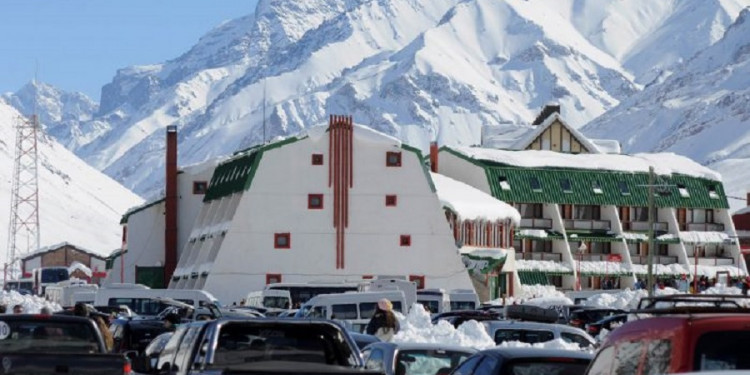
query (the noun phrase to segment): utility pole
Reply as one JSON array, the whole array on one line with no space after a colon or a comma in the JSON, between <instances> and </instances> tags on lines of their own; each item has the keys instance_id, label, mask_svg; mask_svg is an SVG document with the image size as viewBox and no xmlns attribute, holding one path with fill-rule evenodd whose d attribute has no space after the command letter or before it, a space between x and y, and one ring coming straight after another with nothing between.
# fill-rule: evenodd
<instances>
[{"instance_id":1,"label":"utility pole","mask_svg":"<svg viewBox=\"0 0 750 375\"><path fill-rule=\"evenodd\" d=\"M654 169L652 165L649 168L648 197L648 220L649 232L648 255L647 280L648 296L653 298L654 290L653 260L653 255L655 243L654 234L654 209L655 211L654 202Z\"/></svg>"}]
</instances>

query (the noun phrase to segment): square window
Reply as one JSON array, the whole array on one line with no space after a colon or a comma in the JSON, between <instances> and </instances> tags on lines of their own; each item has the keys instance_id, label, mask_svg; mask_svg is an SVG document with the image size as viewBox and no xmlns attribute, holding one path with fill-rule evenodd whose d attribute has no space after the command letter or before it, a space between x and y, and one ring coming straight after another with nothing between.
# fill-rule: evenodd
<instances>
[{"instance_id":1,"label":"square window","mask_svg":"<svg viewBox=\"0 0 750 375\"><path fill-rule=\"evenodd\" d=\"M411 246L411 236L409 235L401 235L400 238L400 246L404 247Z\"/></svg>"},{"instance_id":2,"label":"square window","mask_svg":"<svg viewBox=\"0 0 750 375\"><path fill-rule=\"evenodd\" d=\"M719 199L720 197L717 191L717 187L716 186L712 186L710 187L709 188L709 197L712 199Z\"/></svg>"},{"instance_id":3,"label":"square window","mask_svg":"<svg viewBox=\"0 0 750 375\"><path fill-rule=\"evenodd\" d=\"M421 275L409 275L409 281L414 282L415 282L417 289L424 289L425 287L425 276Z\"/></svg>"},{"instance_id":4,"label":"square window","mask_svg":"<svg viewBox=\"0 0 750 375\"><path fill-rule=\"evenodd\" d=\"M385 200L385 205L388 207L392 207L397 206L397 196L395 195L386 195Z\"/></svg>"},{"instance_id":5,"label":"square window","mask_svg":"<svg viewBox=\"0 0 750 375\"><path fill-rule=\"evenodd\" d=\"M312 165L323 165L324 159L323 154L312 154L312 158L311 161Z\"/></svg>"},{"instance_id":6,"label":"square window","mask_svg":"<svg viewBox=\"0 0 750 375\"><path fill-rule=\"evenodd\" d=\"M592 184L592 188L594 193L597 194L603 194L599 181L593 181Z\"/></svg>"},{"instance_id":7,"label":"square window","mask_svg":"<svg viewBox=\"0 0 750 375\"><path fill-rule=\"evenodd\" d=\"M560 180L560 185L564 193L572 193L572 185L570 179L566 179L568 178Z\"/></svg>"},{"instance_id":8,"label":"square window","mask_svg":"<svg viewBox=\"0 0 750 375\"><path fill-rule=\"evenodd\" d=\"M510 185L505 176L499 176L498 178L498 182L502 190L507 191L511 190L511 189Z\"/></svg>"},{"instance_id":9,"label":"square window","mask_svg":"<svg viewBox=\"0 0 750 375\"><path fill-rule=\"evenodd\" d=\"M279 249L289 249L290 247L290 233L275 233L274 236L274 248Z\"/></svg>"},{"instance_id":10,"label":"square window","mask_svg":"<svg viewBox=\"0 0 750 375\"><path fill-rule=\"evenodd\" d=\"M267 284L281 283L282 281L282 275L280 274L266 274L266 284L269 285Z\"/></svg>"},{"instance_id":11,"label":"square window","mask_svg":"<svg viewBox=\"0 0 750 375\"><path fill-rule=\"evenodd\" d=\"M531 177L530 180L530 185L533 191L537 192L541 192L542 191L542 187L541 183L537 177Z\"/></svg>"},{"instance_id":12,"label":"square window","mask_svg":"<svg viewBox=\"0 0 750 375\"><path fill-rule=\"evenodd\" d=\"M309 194L308 197L308 209L323 209L323 194Z\"/></svg>"},{"instance_id":13,"label":"square window","mask_svg":"<svg viewBox=\"0 0 750 375\"><path fill-rule=\"evenodd\" d=\"M690 195L685 185L679 184L677 186L681 197L684 198L689 198L690 196Z\"/></svg>"},{"instance_id":14,"label":"square window","mask_svg":"<svg viewBox=\"0 0 750 375\"><path fill-rule=\"evenodd\" d=\"M204 181L194 181L193 184L193 194L199 195L203 195L206 194L208 186L208 182Z\"/></svg>"},{"instance_id":15,"label":"square window","mask_svg":"<svg viewBox=\"0 0 750 375\"><path fill-rule=\"evenodd\" d=\"M622 195L630 195L630 191L628 186L626 182L624 181L619 181L618 184L619 189Z\"/></svg>"},{"instance_id":16,"label":"square window","mask_svg":"<svg viewBox=\"0 0 750 375\"><path fill-rule=\"evenodd\" d=\"M391 167L400 167L401 165L401 152L387 152L386 157L386 166Z\"/></svg>"}]
</instances>

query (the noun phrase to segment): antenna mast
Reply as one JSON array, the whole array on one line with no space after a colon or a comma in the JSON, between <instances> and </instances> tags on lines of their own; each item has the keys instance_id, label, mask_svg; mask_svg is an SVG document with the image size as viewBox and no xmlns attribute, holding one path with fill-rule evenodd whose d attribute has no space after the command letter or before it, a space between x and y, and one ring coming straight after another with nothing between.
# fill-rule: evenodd
<instances>
[{"instance_id":1,"label":"antenna mast","mask_svg":"<svg viewBox=\"0 0 750 375\"><path fill-rule=\"evenodd\" d=\"M12 183L8 242L4 279L19 277L20 266L19 261L22 256L31 251L39 249L40 240L38 172L38 153L37 144L39 125L37 114L33 114L29 119L20 120L16 128L16 136L14 162L14 171ZM23 239L27 239L25 246L21 243Z\"/></svg>"}]
</instances>

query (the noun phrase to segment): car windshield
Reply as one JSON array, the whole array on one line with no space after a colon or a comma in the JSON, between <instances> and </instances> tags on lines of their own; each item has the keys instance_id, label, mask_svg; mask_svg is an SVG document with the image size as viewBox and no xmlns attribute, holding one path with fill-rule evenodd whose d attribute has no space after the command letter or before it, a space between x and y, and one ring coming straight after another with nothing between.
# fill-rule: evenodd
<instances>
[{"instance_id":1,"label":"car windshield","mask_svg":"<svg viewBox=\"0 0 750 375\"><path fill-rule=\"evenodd\" d=\"M269 308L273 308L288 309L290 306L289 299L286 297L281 297L265 296L263 299L263 306Z\"/></svg>"},{"instance_id":2,"label":"car windshield","mask_svg":"<svg viewBox=\"0 0 750 375\"><path fill-rule=\"evenodd\" d=\"M67 321L63 322L41 319L37 320L16 320L0 321L0 337L4 337L0 341L0 353L41 352L66 353L97 353L99 349L98 340L92 326L81 322Z\"/></svg>"},{"instance_id":3,"label":"car windshield","mask_svg":"<svg viewBox=\"0 0 750 375\"><path fill-rule=\"evenodd\" d=\"M425 375L448 374L460 363L472 354L463 352L446 350L400 350L396 362L397 369L396 373L406 375Z\"/></svg>"},{"instance_id":4,"label":"car windshield","mask_svg":"<svg viewBox=\"0 0 750 375\"><path fill-rule=\"evenodd\" d=\"M694 359L694 371L715 370L745 370L750 369L750 356L747 355L747 349L750 345L750 331L716 331L703 334L696 343Z\"/></svg>"},{"instance_id":5,"label":"car windshield","mask_svg":"<svg viewBox=\"0 0 750 375\"><path fill-rule=\"evenodd\" d=\"M435 313L440 311L439 308L439 303L438 301L420 300L418 302L423 305L428 312Z\"/></svg>"},{"instance_id":6,"label":"car windshield","mask_svg":"<svg viewBox=\"0 0 750 375\"><path fill-rule=\"evenodd\" d=\"M505 368L502 374L505 375L584 375L589 362L588 360L568 358L562 358L555 360L544 360L540 358L534 358L534 359L514 361L510 362Z\"/></svg>"},{"instance_id":7,"label":"car windshield","mask_svg":"<svg viewBox=\"0 0 750 375\"><path fill-rule=\"evenodd\" d=\"M280 361L287 361L342 365L349 366L356 364L351 349L339 331L332 327L325 325L268 324L227 323L222 326L220 330L212 368L225 368L253 362Z\"/></svg>"}]
</instances>

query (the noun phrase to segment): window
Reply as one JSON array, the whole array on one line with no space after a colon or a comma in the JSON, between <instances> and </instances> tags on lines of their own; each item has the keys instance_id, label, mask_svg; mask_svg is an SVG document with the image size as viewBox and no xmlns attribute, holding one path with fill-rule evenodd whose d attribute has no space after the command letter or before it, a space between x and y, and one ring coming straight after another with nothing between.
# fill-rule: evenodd
<instances>
[{"instance_id":1,"label":"window","mask_svg":"<svg viewBox=\"0 0 750 375\"><path fill-rule=\"evenodd\" d=\"M368 302L359 304L360 318L363 319L369 319L374 315L376 308L377 303L371 302Z\"/></svg>"},{"instance_id":2,"label":"window","mask_svg":"<svg viewBox=\"0 0 750 375\"><path fill-rule=\"evenodd\" d=\"M378 370L376 371L384 370L384 366L383 362L384 356L383 351L379 349L373 349L370 354L366 359L365 368L369 370Z\"/></svg>"},{"instance_id":3,"label":"window","mask_svg":"<svg viewBox=\"0 0 750 375\"><path fill-rule=\"evenodd\" d=\"M411 236L409 235L401 235L400 238L400 246L404 247L411 246Z\"/></svg>"},{"instance_id":4,"label":"window","mask_svg":"<svg viewBox=\"0 0 750 375\"><path fill-rule=\"evenodd\" d=\"M561 335L562 340L569 343L574 343L578 344L582 348L584 348L592 346L592 344L589 340L584 337L580 335L574 334L575 333L562 332Z\"/></svg>"},{"instance_id":5,"label":"window","mask_svg":"<svg viewBox=\"0 0 750 375\"><path fill-rule=\"evenodd\" d=\"M615 375L627 375L636 374L638 370L640 358L644 347L640 341L634 341L630 342L625 342L617 346L617 352L615 356L615 361L613 371Z\"/></svg>"},{"instance_id":6,"label":"window","mask_svg":"<svg viewBox=\"0 0 750 375\"><path fill-rule=\"evenodd\" d=\"M471 375L474 369L480 361L484 356L480 354L475 355L469 358L463 362L454 370L452 374L457 375Z\"/></svg>"},{"instance_id":7,"label":"window","mask_svg":"<svg viewBox=\"0 0 750 375\"><path fill-rule=\"evenodd\" d=\"M266 274L266 282L267 286L269 284L279 283L282 282L282 278L281 274Z\"/></svg>"},{"instance_id":8,"label":"window","mask_svg":"<svg viewBox=\"0 0 750 375\"><path fill-rule=\"evenodd\" d=\"M516 206L520 213L523 218L543 218L543 208L542 204L531 204L523 203Z\"/></svg>"},{"instance_id":9,"label":"window","mask_svg":"<svg viewBox=\"0 0 750 375\"><path fill-rule=\"evenodd\" d=\"M386 195L385 200L385 206L389 207L393 207L397 206L397 196L395 195Z\"/></svg>"},{"instance_id":10,"label":"window","mask_svg":"<svg viewBox=\"0 0 750 375\"><path fill-rule=\"evenodd\" d=\"M386 155L386 166L391 167L400 167L401 165L401 152L387 152Z\"/></svg>"},{"instance_id":11,"label":"window","mask_svg":"<svg viewBox=\"0 0 750 375\"><path fill-rule=\"evenodd\" d=\"M568 178L560 180L560 185L564 193L572 193L572 185L570 179L566 179Z\"/></svg>"},{"instance_id":12,"label":"window","mask_svg":"<svg viewBox=\"0 0 750 375\"><path fill-rule=\"evenodd\" d=\"M541 192L542 191L542 187L541 183L537 177L531 177L530 180L530 185L533 191L537 192Z\"/></svg>"},{"instance_id":13,"label":"window","mask_svg":"<svg viewBox=\"0 0 750 375\"><path fill-rule=\"evenodd\" d=\"M475 374L493 374L497 372L494 370L498 363L498 360L494 357L490 355L486 355L475 370Z\"/></svg>"},{"instance_id":14,"label":"window","mask_svg":"<svg viewBox=\"0 0 750 375\"><path fill-rule=\"evenodd\" d=\"M281 249L289 249L290 247L290 233L275 233L274 236L274 248Z\"/></svg>"},{"instance_id":15,"label":"window","mask_svg":"<svg viewBox=\"0 0 750 375\"><path fill-rule=\"evenodd\" d=\"M510 184L505 176L499 176L498 178L498 182L502 190L507 191L511 190Z\"/></svg>"},{"instance_id":16,"label":"window","mask_svg":"<svg viewBox=\"0 0 750 375\"><path fill-rule=\"evenodd\" d=\"M712 199L719 199L720 197L717 191L718 190L716 185L712 185L714 186L710 186L708 192L709 190L709 197Z\"/></svg>"},{"instance_id":17,"label":"window","mask_svg":"<svg viewBox=\"0 0 750 375\"><path fill-rule=\"evenodd\" d=\"M324 159L323 154L312 154L311 160L311 164L314 165L323 165Z\"/></svg>"},{"instance_id":18,"label":"window","mask_svg":"<svg viewBox=\"0 0 750 375\"><path fill-rule=\"evenodd\" d=\"M618 184L619 189L622 195L630 195L630 191L628 186L626 182L624 181L619 181Z\"/></svg>"},{"instance_id":19,"label":"window","mask_svg":"<svg viewBox=\"0 0 750 375\"><path fill-rule=\"evenodd\" d=\"M746 351L747 345L750 345L750 331L745 330L739 331L717 331L705 333L699 337L695 347L693 370L696 371L719 370L746 369L750 368L749 360Z\"/></svg>"},{"instance_id":20,"label":"window","mask_svg":"<svg viewBox=\"0 0 750 375\"><path fill-rule=\"evenodd\" d=\"M500 329L495 332L494 339L496 344L499 345L504 342L509 341L518 341L532 344L550 341L554 339L554 334L549 331L538 331L515 329Z\"/></svg>"},{"instance_id":21,"label":"window","mask_svg":"<svg viewBox=\"0 0 750 375\"><path fill-rule=\"evenodd\" d=\"M614 357L614 348L612 345L601 350L593 361L589 369L588 374L591 375L610 375Z\"/></svg>"},{"instance_id":22,"label":"window","mask_svg":"<svg viewBox=\"0 0 750 375\"><path fill-rule=\"evenodd\" d=\"M685 185L679 184L677 186L681 197L684 198L689 198L690 196L690 195Z\"/></svg>"},{"instance_id":23,"label":"window","mask_svg":"<svg viewBox=\"0 0 750 375\"><path fill-rule=\"evenodd\" d=\"M357 319L357 304L339 304L337 305L332 305L332 314L331 319Z\"/></svg>"},{"instance_id":24,"label":"window","mask_svg":"<svg viewBox=\"0 0 750 375\"><path fill-rule=\"evenodd\" d=\"M424 289L425 287L425 276L421 275L410 275L409 277L409 281L414 282L416 283L417 289Z\"/></svg>"},{"instance_id":25,"label":"window","mask_svg":"<svg viewBox=\"0 0 750 375\"><path fill-rule=\"evenodd\" d=\"M649 343L644 369L644 374L651 375L663 374L668 373L671 356L671 344L670 340L654 340Z\"/></svg>"},{"instance_id":26,"label":"window","mask_svg":"<svg viewBox=\"0 0 750 375\"><path fill-rule=\"evenodd\" d=\"M592 184L592 188L594 193L597 194L603 194L600 183L599 181L593 181Z\"/></svg>"},{"instance_id":27,"label":"window","mask_svg":"<svg viewBox=\"0 0 750 375\"><path fill-rule=\"evenodd\" d=\"M323 195L321 194L309 194L308 197L308 209L323 209Z\"/></svg>"},{"instance_id":28,"label":"window","mask_svg":"<svg viewBox=\"0 0 750 375\"><path fill-rule=\"evenodd\" d=\"M193 194L200 195L205 195L208 187L208 182L204 181L194 181L193 184Z\"/></svg>"}]
</instances>

